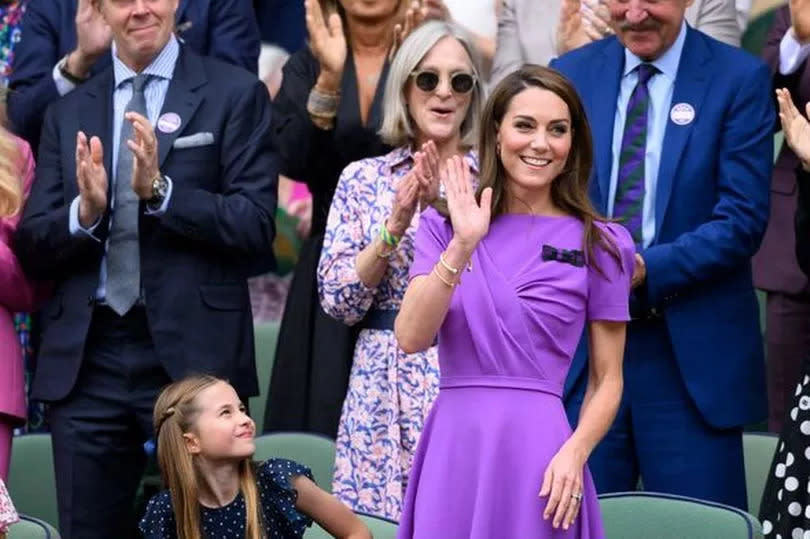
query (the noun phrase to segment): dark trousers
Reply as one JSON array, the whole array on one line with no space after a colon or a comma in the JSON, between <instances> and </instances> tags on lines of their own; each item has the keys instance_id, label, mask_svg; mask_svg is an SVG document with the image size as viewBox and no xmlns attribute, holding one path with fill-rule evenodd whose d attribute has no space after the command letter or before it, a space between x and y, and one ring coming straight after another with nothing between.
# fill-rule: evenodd
<instances>
[{"instance_id":1,"label":"dark trousers","mask_svg":"<svg viewBox=\"0 0 810 539\"><path fill-rule=\"evenodd\" d=\"M152 436L152 412L157 393L171 381L156 356L148 329L144 308L136 307L122 318L106 307L97 307L94 313L81 370L75 386L67 398L49 406L48 418L51 425L58 500L60 533L64 539L101 539L137 537L133 507L136 492L144 469L146 458L143 443Z\"/></svg>"},{"instance_id":2,"label":"dark trousers","mask_svg":"<svg viewBox=\"0 0 810 539\"><path fill-rule=\"evenodd\" d=\"M803 360L810 349L810 293L790 295L770 291L767 295L766 318L766 326L768 402L769 408L768 427L771 432L780 433L796 389Z\"/></svg>"},{"instance_id":3,"label":"dark trousers","mask_svg":"<svg viewBox=\"0 0 810 539\"><path fill-rule=\"evenodd\" d=\"M688 496L731 505L745 510L747 505L742 448L742 429L716 429L707 424L688 394L673 353L665 323L661 320L631 322L628 326L624 365L624 390L618 414L608 433L589 458L588 465L599 493L629 491L635 490L641 477L644 490ZM567 402L567 412L573 426L579 416L587 380L580 380Z\"/></svg>"}]
</instances>

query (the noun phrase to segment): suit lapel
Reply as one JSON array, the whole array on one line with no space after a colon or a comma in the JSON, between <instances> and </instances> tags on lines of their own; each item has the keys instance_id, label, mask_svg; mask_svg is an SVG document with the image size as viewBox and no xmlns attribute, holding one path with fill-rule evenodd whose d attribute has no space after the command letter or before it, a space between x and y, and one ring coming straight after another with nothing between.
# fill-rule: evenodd
<instances>
[{"instance_id":1,"label":"suit lapel","mask_svg":"<svg viewBox=\"0 0 810 539\"><path fill-rule=\"evenodd\" d=\"M606 214L611 172L612 151L614 124L620 84L624 63L624 49L615 38L603 50L604 57L599 67L592 71L593 77L591 81L592 87L599 90L589 92L591 102L589 107L592 112L591 123L593 134L596 183L599 192L593 201L598 202L600 212Z\"/></svg>"},{"instance_id":2,"label":"suit lapel","mask_svg":"<svg viewBox=\"0 0 810 539\"><path fill-rule=\"evenodd\" d=\"M79 129L85 133L89 140L91 136L98 136L102 143L104 158L104 165L110 179L113 177L112 167L113 147L113 123L112 119L114 84L113 69L109 68L77 90L83 92L85 102L78 106L78 111L96 111L92 114L85 114L79 113ZM108 195L112 186L109 180L108 185Z\"/></svg>"},{"instance_id":3,"label":"suit lapel","mask_svg":"<svg viewBox=\"0 0 810 539\"><path fill-rule=\"evenodd\" d=\"M708 90L711 78L709 58L710 53L700 35L691 28L687 28L687 33L676 77L670 110L678 104L689 104L694 111L694 120L684 125L673 123L668 112L657 180L655 216L656 225L655 238L657 238L662 224L673 187L678 166L694 127L700 120L702 102Z\"/></svg>"},{"instance_id":4,"label":"suit lapel","mask_svg":"<svg viewBox=\"0 0 810 539\"><path fill-rule=\"evenodd\" d=\"M169 153L176 138L184 132L200 104L202 98L195 90L207 82L200 58L181 46L181 50L173 76L169 86L159 118L169 114L175 114L179 117L180 123L178 128L172 132L165 132L160 129L160 120L155 127L155 131L158 143L159 161L159 166L162 167Z\"/></svg>"}]
</instances>

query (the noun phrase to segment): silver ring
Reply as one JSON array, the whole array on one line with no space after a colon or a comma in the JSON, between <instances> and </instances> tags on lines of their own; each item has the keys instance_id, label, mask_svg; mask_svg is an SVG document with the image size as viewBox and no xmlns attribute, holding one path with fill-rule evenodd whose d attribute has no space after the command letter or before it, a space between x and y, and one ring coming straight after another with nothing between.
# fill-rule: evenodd
<instances>
[{"instance_id":1,"label":"silver ring","mask_svg":"<svg viewBox=\"0 0 810 539\"><path fill-rule=\"evenodd\" d=\"M572 493L571 496L573 498L577 500L577 501L581 501L582 497L583 499L583 494L581 493Z\"/></svg>"}]
</instances>

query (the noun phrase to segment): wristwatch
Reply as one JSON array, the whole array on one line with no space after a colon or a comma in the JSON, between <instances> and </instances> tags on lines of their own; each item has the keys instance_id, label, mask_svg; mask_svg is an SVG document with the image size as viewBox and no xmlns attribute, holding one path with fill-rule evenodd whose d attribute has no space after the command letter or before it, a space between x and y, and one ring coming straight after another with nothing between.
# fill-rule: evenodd
<instances>
[{"instance_id":1,"label":"wristwatch","mask_svg":"<svg viewBox=\"0 0 810 539\"><path fill-rule=\"evenodd\" d=\"M158 173L152 181L152 197L149 199L148 204L153 207L159 207L164 201L167 195L168 189L168 182L162 174Z\"/></svg>"},{"instance_id":2,"label":"wristwatch","mask_svg":"<svg viewBox=\"0 0 810 539\"><path fill-rule=\"evenodd\" d=\"M69 54L68 54L58 63L58 67L59 71L63 78L67 79L71 83L75 85L81 84L87 80L86 78L82 78L75 75L68 70L67 65Z\"/></svg>"}]
</instances>

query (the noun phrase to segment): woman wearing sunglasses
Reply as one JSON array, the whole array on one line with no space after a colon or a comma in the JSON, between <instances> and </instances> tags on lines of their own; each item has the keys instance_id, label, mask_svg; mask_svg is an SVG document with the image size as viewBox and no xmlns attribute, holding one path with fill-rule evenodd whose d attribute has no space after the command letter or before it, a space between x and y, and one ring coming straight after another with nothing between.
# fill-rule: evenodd
<instances>
[{"instance_id":1,"label":"woman wearing sunglasses","mask_svg":"<svg viewBox=\"0 0 810 539\"><path fill-rule=\"evenodd\" d=\"M468 35L456 25L429 21L408 36L392 62L386 89L381 138L396 148L389 154L352 163L343 171L332 202L318 270L320 299L324 309L333 316L360 329L347 392L339 426L333 493L353 509L398 520L413 455L423 423L438 389L438 364L435 347L408 356L398 348L392 326L408 281L408 271L413 255L413 238L420 213L438 197L439 166L453 155L463 159L476 171L477 159L471 148L476 138L483 97L479 78L479 63Z\"/></svg>"}]
</instances>

